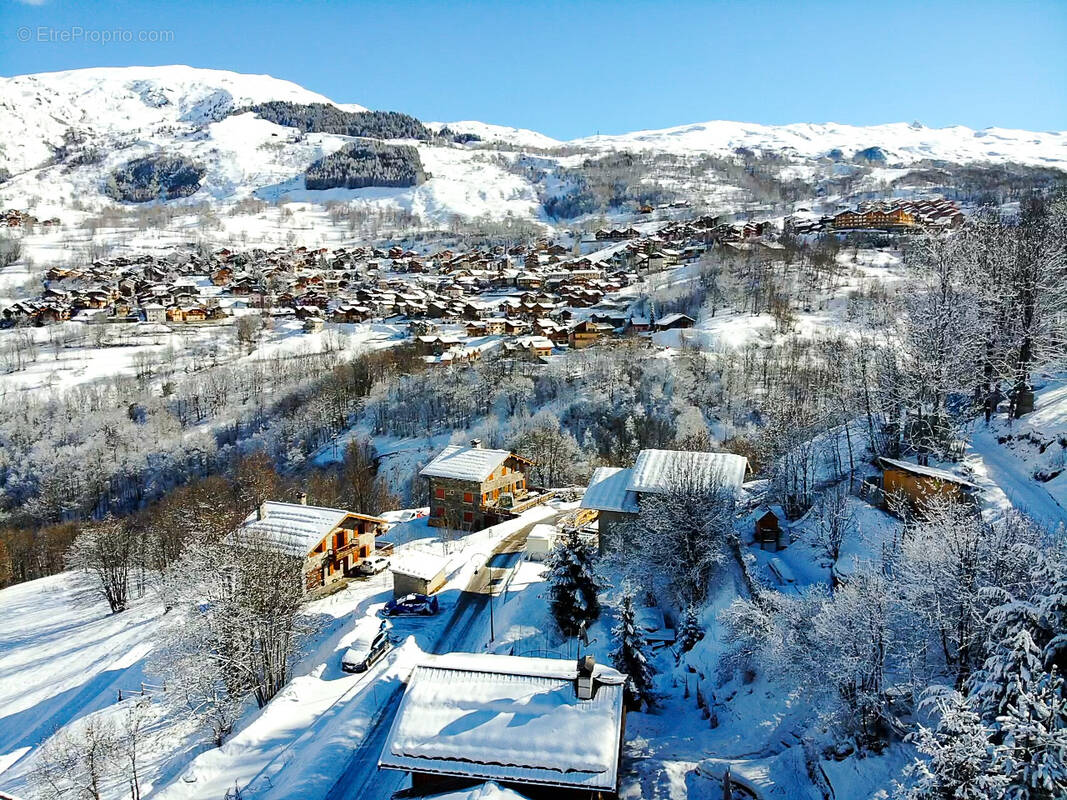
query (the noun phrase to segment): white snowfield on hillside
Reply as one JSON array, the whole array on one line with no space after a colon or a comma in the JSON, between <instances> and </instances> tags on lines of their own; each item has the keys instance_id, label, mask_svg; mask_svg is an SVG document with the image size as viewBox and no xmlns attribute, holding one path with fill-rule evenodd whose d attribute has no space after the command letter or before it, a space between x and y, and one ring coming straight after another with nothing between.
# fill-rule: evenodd
<instances>
[{"instance_id":1,"label":"white snowfield on hillside","mask_svg":"<svg viewBox=\"0 0 1067 800\"><path fill-rule=\"evenodd\" d=\"M0 140L6 167L14 174L42 163L53 155L49 145L59 145L68 127L93 130L102 133L151 136L167 126L188 126L220 120L237 107L274 100L302 103L327 103L351 111L366 110L361 106L336 104L331 100L291 82L264 75L254 75L176 65L172 66L95 68L0 78Z\"/></svg>"},{"instance_id":2,"label":"white snowfield on hillside","mask_svg":"<svg viewBox=\"0 0 1067 800\"><path fill-rule=\"evenodd\" d=\"M541 205L544 195L567 188L554 169L579 166L591 151L653 151L685 156L733 156L738 149L775 153L786 158L781 177L811 176L818 159L829 157L846 161L869 150L876 173L927 159L955 163L1012 163L1067 170L1067 133L1002 129L937 128L901 123L864 127L832 123L776 125L715 121L669 128L560 141L534 131L475 121L425 123L432 130L476 135L481 141L468 144L418 142L419 155L430 178L416 187L306 190L303 176L309 165L353 139L333 134L308 134L249 115L230 116L234 110L261 102L327 103L346 111L363 111L362 105L338 103L283 79L180 66L90 69L0 78L0 165L13 176L0 186L0 207L25 207L31 197L38 216L58 215L66 222L79 216L74 206L88 210L117 205L103 192L112 170L132 159L158 153L183 156L206 167L199 192L171 203L227 205L252 196L274 202L350 202L381 211L402 209L439 224L454 217L503 219L509 216L548 224ZM706 181L699 187L677 187L708 201L727 197L738 188ZM542 180L506 164L521 157L528 148L548 174ZM510 150L485 150L486 143L506 145Z\"/></svg>"},{"instance_id":3,"label":"white snowfield on hillside","mask_svg":"<svg viewBox=\"0 0 1067 800\"><path fill-rule=\"evenodd\" d=\"M1035 132L997 128L976 130L962 126L931 128L917 124L896 123L865 127L830 123L800 123L785 125L770 125L725 121L713 121L659 130L642 131L618 135L600 135L572 141L572 145L621 150L652 150L682 154L693 153L731 154L738 148L760 151L769 151L805 158L819 158L838 150L845 159L874 146L883 150L889 163L910 163L924 159L943 160L958 163L976 162L997 163L1012 162L1037 166L1067 168L1067 132Z\"/></svg>"}]
</instances>

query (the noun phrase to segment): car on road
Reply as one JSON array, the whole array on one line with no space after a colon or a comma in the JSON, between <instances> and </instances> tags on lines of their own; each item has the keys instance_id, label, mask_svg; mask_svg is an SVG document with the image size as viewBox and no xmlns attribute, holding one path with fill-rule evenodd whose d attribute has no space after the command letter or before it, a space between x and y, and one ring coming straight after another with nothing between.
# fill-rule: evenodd
<instances>
[{"instance_id":1,"label":"car on road","mask_svg":"<svg viewBox=\"0 0 1067 800\"><path fill-rule=\"evenodd\" d=\"M356 643L346 651L342 657L341 664L342 669L347 672L360 673L367 671L385 656L392 649L393 645L388 628L383 626L369 644L363 643Z\"/></svg>"},{"instance_id":2,"label":"car on road","mask_svg":"<svg viewBox=\"0 0 1067 800\"><path fill-rule=\"evenodd\" d=\"M377 574L388 568L390 563L388 558L374 555L367 558L362 561L357 565L356 570L358 574L366 576Z\"/></svg>"},{"instance_id":3,"label":"car on road","mask_svg":"<svg viewBox=\"0 0 1067 800\"><path fill-rule=\"evenodd\" d=\"M437 597L414 593L399 598L395 598L387 602L382 610L386 616L431 616L437 614L439 610L439 603Z\"/></svg>"}]
</instances>

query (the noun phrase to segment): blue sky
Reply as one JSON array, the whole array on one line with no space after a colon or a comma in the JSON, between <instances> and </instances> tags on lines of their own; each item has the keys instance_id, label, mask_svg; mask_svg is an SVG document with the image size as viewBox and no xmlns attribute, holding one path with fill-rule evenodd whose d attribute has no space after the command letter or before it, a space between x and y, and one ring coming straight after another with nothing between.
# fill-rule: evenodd
<instances>
[{"instance_id":1,"label":"blue sky","mask_svg":"<svg viewBox=\"0 0 1067 800\"><path fill-rule=\"evenodd\" d=\"M180 63L272 75L291 80L338 101L411 113L425 120L471 119L530 128L561 138L653 128L717 119L773 123L832 121L859 124L918 120L932 127L955 124L1067 131L1067 1L877 2L713 2L541 2L537 0L462 2L387 0L371 2L170 2L110 0L0 0L0 75L100 66ZM133 42L58 41L79 26L84 31L131 30ZM168 43L138 42L139 31L168 31Z\"/></svg>"}]
</instances>

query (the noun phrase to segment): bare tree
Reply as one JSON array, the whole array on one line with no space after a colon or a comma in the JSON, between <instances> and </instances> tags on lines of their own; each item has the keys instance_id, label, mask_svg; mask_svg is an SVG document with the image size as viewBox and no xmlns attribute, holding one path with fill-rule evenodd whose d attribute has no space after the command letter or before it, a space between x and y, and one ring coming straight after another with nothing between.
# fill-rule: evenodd
<instances>
[{"instance_id":1,"label":"bare tree","mask_svg":"<svg viewBox=\"0 0 1067 800\"><path fill-rule=\"evenodd\" d=\"M129 597L129 576L134 564L137 547L131 526L125 522L109 517L100 522L85 526L74 540L67 555L67 564L71 568L89 573L96 578L99 590L107 601L112 612L117 613L126 610Z\"/></svg>"}]
</instances>

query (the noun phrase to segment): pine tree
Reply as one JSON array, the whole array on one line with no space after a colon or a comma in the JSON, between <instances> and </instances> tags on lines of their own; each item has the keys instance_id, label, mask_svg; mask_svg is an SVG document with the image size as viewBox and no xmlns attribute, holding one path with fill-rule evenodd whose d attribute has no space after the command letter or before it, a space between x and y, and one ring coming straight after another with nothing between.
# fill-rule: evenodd
<instances>
[{"instance_id":1,"label":"pine tree","mask_svg":"<svg viewBox=\"0 0 1067 800\"><path fill-rule=\"evenodd\" d=\"M935 730L920 726L912 739L920 753L930 758L929 762L918 758L905 772L914 778L913 785L897 794L907 800L984 800L999 796L1007 784L1006 777L995 773L991 759L990 732L967 698L955 691L934 698L941 718Z\"/></svg>"},{"instance_id":2,"label":"pine tree","mask_svg":"<svg viewBox=\"0 0 1067 800\"><path fill-rule=\"evenodd\" d=\"M1055 800L1067 797L1067 702L1063 695L1063 682L1054 671L1031 676L1031 685L1025 686L1004 714L996 719L1001 742L994 752L994 768L1008 779L1008 788L1004 796L1009 800Z\"/></svg>"},{"instance_id":3,"label":"pine tree","mask_svg":"<svg viewBox=\"0 0 1067 800\"><path fill-rule=\"evenodd\" d=\"M991 721L995 732L999 727L998 719L1008 713L1009 707L1018 707L1022 696L1028 692L1043 671L1040 649L1033 639L1033 633L1038 617L1038 609L1029 602L1011 600L993 609L988 617L994 622L989 635L992 640L991 652L980 671L976 672L974 697L985 720Z\"/></svg>"},{"instance_id":4,"label":"pine tree","mask_svg":"<svg viewBox=\"0 0 1067 800\"><path fill-rule=\"evenodd\" d=\"M631 707L638 708L643 704L651 705L653 680L655 672L646 653L647 645L643 633L637 624L632 594L628 592L623 596L618 624L613 628L613 634L617 642L617 648L610 654L615 667L629 676L627 692Z\"/></svg>"},{"instance_id":5,"label":"pine tree","mask_svg":"<svg viewBox=\"0 0 1067 800\"><path fill-rule=\"evenodd\" d=\"M691 604L686 611L683 627L679 639L682 653L689 652L704 636L704 631L700 623L696 607Z\"/></svg>"},{"instance_id":6,"label":"pine tree","mask_svg":"<svg viewBox=\"0 0 1067 800\"><path fill-rule=\"evenodd\" d=\"M561 632L567 636L577 636L583 623L587 627L600 616L600 607L597 593L600 587L597 579L594 560L595 554L592 548L580 540L576 531L572 532L559 541L546 560L549 588L551 612Z\"/></svg>"}]
</instances>

